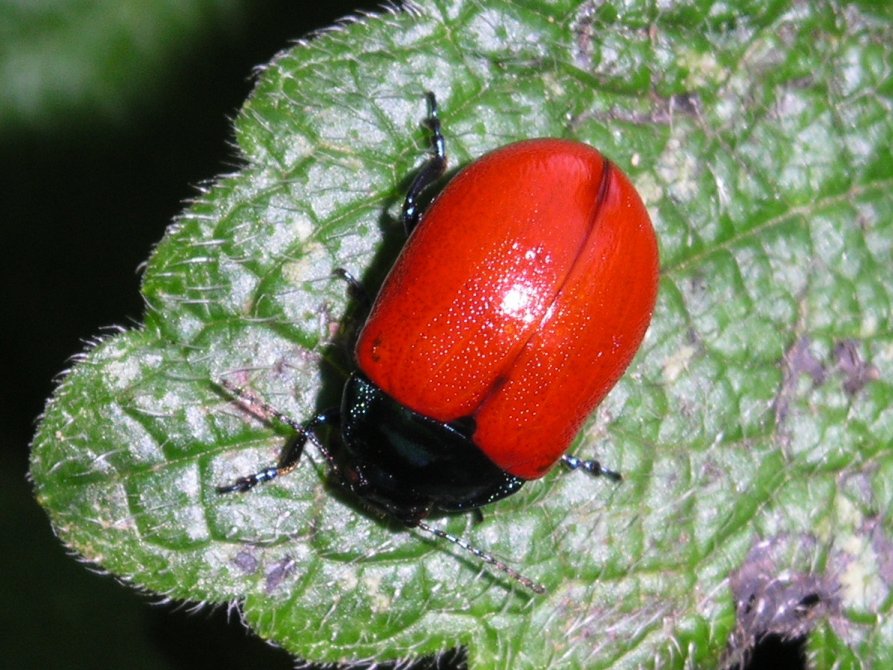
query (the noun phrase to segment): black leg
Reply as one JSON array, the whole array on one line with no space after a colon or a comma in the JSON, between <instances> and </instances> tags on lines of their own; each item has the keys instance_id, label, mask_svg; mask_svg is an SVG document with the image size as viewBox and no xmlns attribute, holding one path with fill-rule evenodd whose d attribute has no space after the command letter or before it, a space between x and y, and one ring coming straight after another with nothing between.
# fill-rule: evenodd
<instances>
[{"instance_id":1,"label":"black leg","mask_svg":"<svg viewBox=\"0 0 893 670\"><path fill-rule=\"evenodd\" d=\"M275 420L285 424L295 430L296 434L289 442L276 465L237 479L232 484L216 487L217 493L245 492L260 484L288 474L297 467L308 439L313 440L333 469L338 470L333 457L324 444L316 438L314 431L321 426L339 422L340 410L333 409L320 413L303 423L299 422L284 414L250 392L225 380L220 380L220 386L240 400L250 412L258 416Z\"/></svg>"},{"instance_id":2,"label":"black leg","mask_svg":"<svg viewBox=\"0 0 893 670\"><path fill-rule=\"evenodd\" d=\"M276 466L272 466L255 473L237 478L232 484L217 486L215 491L219 494L224 494L236 492L240 493L245 492L260 484L288 474L296 467L304 450L306 442L306 435L299 435L290 440L279 461Z\"/></svg>"},{"instance_id":3,"label":"black leg","mask_svg":"<svg viewBox=\"0 0 893 670\"><path fill-rule=\"evenodd\" d=\"M622 481L622 475L618 472L602 467L600 463L596 460L583 460L572 455L564 454L561 460L568 469L573 470L581 469L594 476L603 476L615 481Z\"/></svg>"},{"instance_id":4,"label":"black leg","mask_svg":"<svg viewBox=\"0 0 893 670\"><path fill-rule=\"evenodd\" d=\"M410 186L405 199L402 212L402 219L406 233L410 234L418 223L422 214L418 201L424 191L444 173L447 164L445 142L441 129L436 99L434 93L428 91L427 95L429 108L428 115L425 123L432 133L432 153L430 157L417 174Z\"/></svg>"},{"instance_id":5,"label":"black leg","mask_svg":"<svg viewBox=\"0 0 893 670\"><path fill-rule=\"evenodd\" d=\"M351 274L346 269L338 267L333 270L333 275L345 281L348 286L348 295L360 302L365 313L371 308L372 301L364 286Z\"/></svg>"}]
</instances>

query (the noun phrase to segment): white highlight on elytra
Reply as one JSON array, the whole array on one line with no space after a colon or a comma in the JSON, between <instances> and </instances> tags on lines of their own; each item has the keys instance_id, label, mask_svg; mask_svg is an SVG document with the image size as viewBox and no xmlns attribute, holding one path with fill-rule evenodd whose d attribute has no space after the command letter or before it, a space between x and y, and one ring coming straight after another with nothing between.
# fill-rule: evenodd
<instances>
[{"instance_id":1,"label":"white highlight on elytra","mask_svg":"<svg viewBox=\"0 0 893 670\"><path fill-rule=\"evenodd\" d=\"M533 306L537 296L535 288L529 285L519 284L515 284L504 293L500 307L501 311L514 319L518 319L526 323L531 323L535 317Z\"/></svg>"}]
</instances>

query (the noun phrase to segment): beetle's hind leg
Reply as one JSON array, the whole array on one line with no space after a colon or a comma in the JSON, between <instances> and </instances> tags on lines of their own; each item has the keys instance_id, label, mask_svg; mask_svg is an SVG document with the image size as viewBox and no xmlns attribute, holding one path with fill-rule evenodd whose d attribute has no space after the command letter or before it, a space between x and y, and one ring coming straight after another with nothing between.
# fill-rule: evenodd
<instances>
[{"instance_id":1,"label":"beetle's hind leg","mask_svg":"<svg viewBox=\"0 0 893 670\"><path fill-rule=\"evenodd\" d=\"M598 460L585 460L565 453L561 458L562 463L570 470L576 470L581 469L593 476L603 476L617 482L622 481L622 476L619 472L603 467Z\"/></svg>"}]
</instances>

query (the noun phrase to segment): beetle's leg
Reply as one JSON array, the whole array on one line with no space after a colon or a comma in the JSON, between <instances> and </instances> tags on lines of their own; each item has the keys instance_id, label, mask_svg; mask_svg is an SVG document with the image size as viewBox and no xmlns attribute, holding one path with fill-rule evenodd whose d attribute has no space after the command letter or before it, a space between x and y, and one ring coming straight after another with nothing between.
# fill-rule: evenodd
<instances>
[{"instance_id":1,"label":"beetle's leg","mask_svg":"<svg viewBox=\"0 0 893 670\"><path fill-rule=\"evenodd\" d=\"M596 460L584 460L571 455L565 454L561 459L563 463L568 469L573 470L581 469L594 476L603 476L615 481L622 481L622 476L619 472L605 468Z\"/></svg>"},{"instance_id":2,"label":"beetle's leg","mask_svg":"<svg viewBox=\"0 0 893 670\"><path fill-rule=\"evenodd\" d=\"M348 295L360 302L364 312L368 312L371 307L372 301L369 294L361 283L347 270L339 267L334 269L332 274L346 282L348 286Z\"/></svg>"},{"instance_id":3,"label":"beetle's leg","mask_svg":"<svg viewBox=\"0 0 893 670\"><path fill-rule=\"evenodd\" d=\"M337 341L343 349L343 353L348 361L352 361L357 337L372 308L372 298L361 283L348 271L343 268L335 268L332 274L346 282L348 295L351 300L356 301L356 307L348 311L347 315L343 318L340 336Z\"/></svg>"},{"instance_id":4,"label":"beetle's leg","mask_svg":"<svg viewBox=\"0 0 893 670\"><path fill-rule=\"evenodd\" d=\"M419 199L425 190L443 174L447 165L445 142L441 129L436 98L433 92L427 92L429 111L425 123L432 133L432 154L416 175L411 184L405 198L402 211L402 221L407 235L411 233L419 221L422 213L419 203Z\"/></svg>"},{"instance_id":5,"label":"beetle's leg","mask_svg":"<svg viewBox=\"0 0 893 670\"><path fill-rule=\"evenodd\" d=\"M300 434L289 440L277 465L269 467L255 473L237 478L232 484L214 487L218 494L225 494L235 492L241 493L249 490L260 484L284 475L292 471L297 466L306 443L306 435Z\"/></svg>"},{"instance_id":6,"label":"beetle's leg","mask_svg":"<svg viewBox=\"0 0 893 670\"><path fill-rule=\"evenodd\" d=\"M232 484L216 487L217 493L245 492L260 484L288 474L297 467L308 439L314 442L331 466L337 469L334 459L327 447L315 436L315 430L324 425L338 422L340 414L339 409L332 409L318 414L303 423L295 420L270 405L252 393L226 380L220 380L219 385L243 402L249 411L266 419L271 418L287 425L295 430L296 434L287 444L276 465L237 479Z\"/></svg>"}]
</instances>

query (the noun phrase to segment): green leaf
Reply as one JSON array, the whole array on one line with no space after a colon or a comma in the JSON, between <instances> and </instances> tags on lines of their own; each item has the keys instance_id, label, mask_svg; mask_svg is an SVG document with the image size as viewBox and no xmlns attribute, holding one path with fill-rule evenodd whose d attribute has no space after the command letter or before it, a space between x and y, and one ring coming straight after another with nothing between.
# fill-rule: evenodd
<instances>
[{"instance_id":1,"label":"green leaf","mask_svg":"<svg viewBox=\"0 0 893 670\"><path fill-rule=\"evenodd\" d=\"M235 125L244 166L208 189L171 228L148 262L144 282L145 326L103 339L74 366L50 401L35 439L31 469L37 492L63 541L86 558L151 591L190 601L240 601L251 628L303 658L321 661L418 656L465 644L472 668L710 667L739 660L760 634L800 635L816 627L809 646L816 667L832 667L838 657L867 665L893 661L891 542L893 299L893 13L887 3L752 1L736 8L713 2L611 4L446 0L342 25L282 54L267 67ZM216 495L214 487L272 463L288 436L248 415L214 387L213 379L234 379L298 419L335 403L350 360L338 343L350 313L344 285L330 273L342 266L374 289L402 244L397 212L408 180L426 152L423 91L437 92L453 167L509 141L535 136L570 136L597 146L629 173L653 215L663 251L661 292L651 331L630 371L581 433L573 451L624 471L621 486L556 471L486 510L482 524L461 515L433 522L497 555L550 590L535 597L451 546L381 521L328 481L324 460L310 448L296 473L244 495Z\"/></svg>"}]
</instances>

